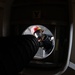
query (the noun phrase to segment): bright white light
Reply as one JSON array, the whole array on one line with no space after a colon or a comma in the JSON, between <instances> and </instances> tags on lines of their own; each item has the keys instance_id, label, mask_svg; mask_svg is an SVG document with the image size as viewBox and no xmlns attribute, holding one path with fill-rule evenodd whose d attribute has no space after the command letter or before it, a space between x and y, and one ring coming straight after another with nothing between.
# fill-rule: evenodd
<instances>
[{"instance_id":1,"label":"bright white light","mask_svg":"<svg viewBox=\"0 0 75 75\"><path fill-rule=\"evenodd\" d=\"M53 38L52 36L50 41L54 40L54 36Z\"/></svg>"}]
</instances>

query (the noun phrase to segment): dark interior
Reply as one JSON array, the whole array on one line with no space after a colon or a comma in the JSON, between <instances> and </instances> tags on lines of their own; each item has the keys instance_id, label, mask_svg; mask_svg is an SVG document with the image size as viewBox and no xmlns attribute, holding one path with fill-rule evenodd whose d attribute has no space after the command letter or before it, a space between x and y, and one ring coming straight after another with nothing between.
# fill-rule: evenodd
<instances>
[{"instance_id":1,"label":"dark interior","mask_svg":"<svg viewBox=\"0 0 75 75\"><path fill-rule=\"evenodd\" d=\"M19 1L15 0L14 1L11 8L10 17L10 30L9 35L13 36L14 35L22 35L23 31L28 27L31 25L37 25L35 24L46 26L53 34L55 38L55 48L53 53L48 57L44 59L40 60L34 59L30 62L29 67L38 68L39 68L39 67L44 69L45 68L57 68L64 67L62 66L66 64L66 62L68 53L69 41L70 23L69 22L70 18L69 20L69 7L68 3L69 4L68 0L17 0Z\"/></svg>"}]
</instances>

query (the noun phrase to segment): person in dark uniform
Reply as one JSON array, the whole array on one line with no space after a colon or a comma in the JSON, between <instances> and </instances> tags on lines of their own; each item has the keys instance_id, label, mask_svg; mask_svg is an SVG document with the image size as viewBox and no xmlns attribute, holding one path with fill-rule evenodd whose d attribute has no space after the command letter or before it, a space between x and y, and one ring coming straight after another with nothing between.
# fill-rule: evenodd
<instances>
[{"instance_id":1,"label":"person in dark uniform","mask_svg":"<svg viewBox=\"0 0 75 75\"><path fill-rule=\"evenodd\" d=\"M28 64L33 58L37 52L40 46L41 47L45 47L43 48L47 51L46 52L50 51L49 52L52 50L53 46L52 42L53 38L53 37L49 35L43 34L43 30L39 27L34 28L34 30L35 30L33 34L34 35L28 35L14 36L10 37L12 36L6 37L0 37L0 75L18 75L18 73L22 71L25 67L27 67Z\"/></svg>"},{"instance_id":2,"label":"person in dark uniform","mask_svg":"<svg viewBox=\"0 0 75 75\"><path fill-rule=\"evenodd\" d=\"M39 47L43 47L46 52L47 53L51 52L54 46L53 42L54 38L53 36L46 34L43 33L44 31L41 27L37 26L33 26L31 29L31 33L37 38L39 43Z\"/></svg>"}]
</instances>

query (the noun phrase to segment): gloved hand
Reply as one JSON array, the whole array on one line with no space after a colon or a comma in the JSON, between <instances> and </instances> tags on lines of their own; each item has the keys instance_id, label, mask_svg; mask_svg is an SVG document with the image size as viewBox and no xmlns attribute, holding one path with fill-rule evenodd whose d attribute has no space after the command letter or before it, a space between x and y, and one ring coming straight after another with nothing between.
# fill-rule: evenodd
<instances>
[{"instance_id":1,"label":"gloved hand","mask_svg":"<svg viewBox=\"0 0 75 75\"><path fill-rule=\"evenodd\" d=\"M44 40L42 41L43 43L43 47L44 45L45 50L52 50L53 46L51 39L51 37L50 36L46 36Z\"/></svg>"}]
</instances>

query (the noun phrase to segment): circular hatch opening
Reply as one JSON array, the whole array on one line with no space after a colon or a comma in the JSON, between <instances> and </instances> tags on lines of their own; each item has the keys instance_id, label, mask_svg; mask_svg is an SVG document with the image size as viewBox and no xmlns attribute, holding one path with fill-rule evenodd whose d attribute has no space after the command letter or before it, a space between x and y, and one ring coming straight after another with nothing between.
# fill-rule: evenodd
<instances>
[{"instance_id":1,"label":"circular hatch opening","mask_svg":"<svg viewBox=\"0 0 75 75\"><path fill-rule=\"evenodd\" d=\"M55 46L55 39L51 31L46 27L42 25L33 25L29 26L27 29L26 28L22 34L23 35L33 35L37 38L39 43L40 43L39 48L39 49L34 57L34 59L42 59L46 58L51 55L51 54L54 50ZM44 35L46 37L42 37L45 38L41 41L43 41L43 45L42 43L39 42L41 42L38 38ZM40 30L42 30L42 33L40 32L39 31ZM39 30L37 31L35 30Z\"/></svg>"}]
</instances>

